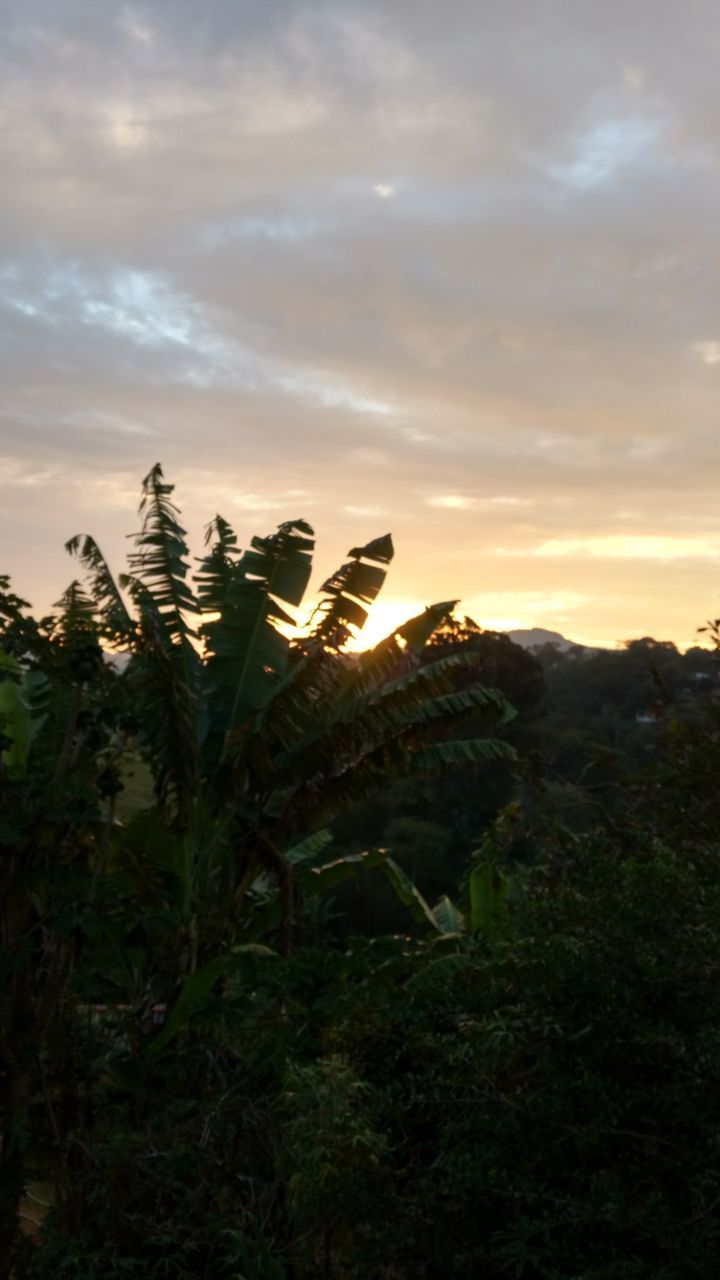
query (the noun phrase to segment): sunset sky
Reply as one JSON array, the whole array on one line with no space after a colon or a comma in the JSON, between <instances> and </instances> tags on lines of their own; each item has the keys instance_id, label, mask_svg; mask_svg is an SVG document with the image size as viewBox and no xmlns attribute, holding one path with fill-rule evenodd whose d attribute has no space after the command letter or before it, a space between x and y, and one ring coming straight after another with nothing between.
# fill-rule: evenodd
<instances>
[{"instance_id":1,"label":"sunset sky","mask_svg":"<svg viewBox=\"0 0 720 1280\"><path fill-rule=\"evenodd\" d=\"M391 529L397 548L376 630L433 600L462 596L463 609L489 628L548 626L582 642L610 645L641 634L691 645L698 625L720 612L720 15L716 0L331 0L164 0L134 5L92 0L5 0L0 7L0 570L42 611L74 575L62 543L75 532L92 531L115 566L122 569L142 476L161 459L199 555L204 524L219 510L244 539L300 515L316 528L318 583L351 546Z\"/></svg>"}]
</instances>

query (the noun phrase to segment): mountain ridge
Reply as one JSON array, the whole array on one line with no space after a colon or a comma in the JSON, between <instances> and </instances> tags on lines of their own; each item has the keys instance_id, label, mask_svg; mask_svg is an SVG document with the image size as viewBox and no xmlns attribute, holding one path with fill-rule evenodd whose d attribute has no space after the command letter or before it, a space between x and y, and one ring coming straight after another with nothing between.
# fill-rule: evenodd
<instances>
[{"instance_id":1,"label":"mountain ridge","mask_svg":"<svg viewBox=\"0 0 720 1280\"><path fill-rule=\"evenodd\" d=\"M504 633L516 644L525 649L530 650L541 647L546 644L554 644L563 652L573 649L584 649L588 647L572 640L555 631L537 627L535 628L524 628L508 630Z\"/></svg>"}]
</instances>

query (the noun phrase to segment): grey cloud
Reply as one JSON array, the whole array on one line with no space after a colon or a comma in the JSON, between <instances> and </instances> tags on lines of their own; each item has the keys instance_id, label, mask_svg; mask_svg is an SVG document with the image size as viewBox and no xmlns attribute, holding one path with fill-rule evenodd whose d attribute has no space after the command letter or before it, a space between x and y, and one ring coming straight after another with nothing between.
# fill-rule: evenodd
<instances>
[{"instance_id":1,"label":"grey cloud","mask_svg":"<svg viewBox=\"0 0 720 1280\"><path fill-rule=\"evenodd\" d=\"M599 536L625 526L616 512L632 511L651 534L711 527L720 454L717 429L720 272L715 247L720 206L716 6L709 1L487 0L330 2L206 0L99 6L87 0L9 0L0 16L0 159L6 179L0 206L0 330L4 396L0 418L0 522L10 561L50 591L28 539L33 510L54 530L102 489L103 467L119 478L103 518L117 541L131 479L160 456L194 490L188 501L196 523L215 486L244 519L273 521L291 489L303 488L332 550L375 510L397 512L404 551L399 594L447 587L443 564L461 542L476 558L458 558L458 591L475 595L473 573L510 575L512 591L535 592L538 564L493 566L493 548ZM601 563L582 568L584 594L606 590L609 579ZM542 563L551 590L560 591L573 565ZM472 499L464 509L427 505L453 493ZM502 494L533 501L531 507L492 504ZM706 565L696 591L715 589ZM674 599L686 598L678 570Z\"/></svg>"}]
</instances>

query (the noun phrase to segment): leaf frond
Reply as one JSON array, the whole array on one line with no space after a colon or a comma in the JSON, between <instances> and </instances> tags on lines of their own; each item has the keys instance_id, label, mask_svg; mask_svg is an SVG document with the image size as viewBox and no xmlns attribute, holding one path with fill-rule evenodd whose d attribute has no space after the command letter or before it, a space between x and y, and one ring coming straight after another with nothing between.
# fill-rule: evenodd
<instances>
[{"instance_id":1,"label":"leaf frond","mask_svg":"<svg viewBox=\"0 0 720 1280\"><path fill-rule=\"evenodd\" d=\"M88 534L77 534L66 542L65 549L71 555L76 556L87 573L90 591L103 630L104 638L114 645L128 645L135 636L135 624L128 610L120 590L96 541Z\"/></svg>"},{"instance_id":2,"label":"leaf frond","mask_svg":"<svg viewBox=\"0 0 720 1280\"><path fill-rule=\"evenodd\" d=\"M143 517L142 529L133 537L137 549L128 558L132 578L140 580L153 599L167 643L186 646L195 633L188 618L197 612L197 602L186 580L189 568L186 532L177 519L178 509L170 499L175 486L164 481L162 467L158 462L143 480L139 512Z\"/></svg>"},{"instance_id":3,"label":"leaf frond","mask_svg":"<svg viewBox=\"0 0 720 1280\"><path fill-rule=\"evenodd\" d=\"M223 733L240 725L268 701L287 670L290 653L290 641L280 628L294 625L294 620L283 605L298 606L304 595L311 571L314 537L312 529L304 520L284 522L274 534L264 538L254 537L250 546L232 566L218 618L203 629L208 651L207 672L209 695L215 727Z\"/></svg>"},{"instance_id":4,"label":"leaf frond","mask_svg":"<svg viewBox=\"0 0 720 1280\"><path fill-rule=\"evenodd\" d=\"M320 590L325 597L316 608L308 635L299 643L308 652L319 646L338 651L344 646L351 634L351 627L361 629L366 621L368 608L376 598L386 578L386 566L392 561L394 550L391 534L386 534L348 552L350 559L325 581Z\"/></svg>"},{"instance_id":5,"label":"leaf frond","mask_svg":"<svg viewBox=\"0 0 720 1280\"><path fill-rule=\"evenodd\" d=\"M237 547L237 536L228 522L218 514L207 526L205 532L205 545L210 548L206 555L198 559L199 567L193 576L197 587L198 604L203 612L217 613L221 611L239 553Z\"/></svg>"}]
</instances>

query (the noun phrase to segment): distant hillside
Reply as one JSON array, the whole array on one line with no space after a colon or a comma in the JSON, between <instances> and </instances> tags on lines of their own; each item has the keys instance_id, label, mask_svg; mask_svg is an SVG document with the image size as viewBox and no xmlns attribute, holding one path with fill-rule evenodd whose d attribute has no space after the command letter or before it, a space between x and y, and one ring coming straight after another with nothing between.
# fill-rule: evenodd
<instances>
[{"instance_id":1,"label":"distant hillside","mask_svg":"<svg viewBox=\"0 0 720 1280\"><path fill-rule=\"evenodd\" d=\"M532 649L548 644L556 645L562 652L575 648L584 648L585 646L580 645L566 638L557 632L540 628L523 629L511 630L506 633L513 642L525 649Z\"/></svg>"}]
</instances>

